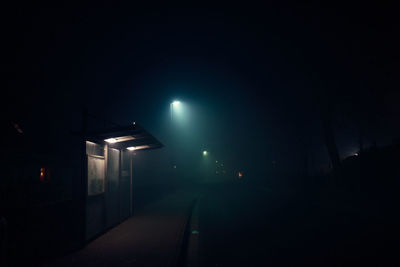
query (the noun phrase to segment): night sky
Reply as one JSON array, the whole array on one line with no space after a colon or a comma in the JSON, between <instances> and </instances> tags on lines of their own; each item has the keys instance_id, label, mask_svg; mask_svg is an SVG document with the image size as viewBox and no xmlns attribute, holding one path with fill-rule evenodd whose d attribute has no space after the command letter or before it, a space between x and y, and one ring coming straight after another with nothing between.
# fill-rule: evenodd
<instances>
[{"instance_id":1,"label":"night sky","mask_svg":"<svg viewBox=\"0 0 400 267\"><path fill-rule=\"evenodd\" d=\"M399 67L398 15L394 6L380 4L344 5L322 5L309 3L286 5L265 4L261 6L223 5L210 8L189 6L174 7L164 6L142 7L135 4L128 6L113 4L51 6L47 4L28 3L3 8L2 25L3 54L2 69L6 77L2 81L3 120L18 121L22 126L34 129L40 125L58 125L65 131L79 130L80 122L76 119L85 105L92 114L123 125L137 121L168 147L177 142L185 156L207 149L220 158L251 173L260 172L274 160L281 162L297 162L307 153L314 153L316 158L322 162L328 159L321 136L320 110L328 107L333 112L337 141L342 157L357 150L359 128L363 129L366 146L375 141L379 145L391 144L399 135L397 119L400 115L397 71ZM188 109L186 125L175 125L175 134L171 140L170 104L175 98L183 102Z\"/></svg>"}]
</instances>

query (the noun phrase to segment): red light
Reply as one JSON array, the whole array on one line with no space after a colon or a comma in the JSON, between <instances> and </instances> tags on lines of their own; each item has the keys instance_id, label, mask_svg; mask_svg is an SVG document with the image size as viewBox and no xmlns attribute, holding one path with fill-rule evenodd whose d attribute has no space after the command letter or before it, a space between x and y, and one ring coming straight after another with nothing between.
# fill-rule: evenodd
<instances>
[{"instance_id":1,"label":"red light","mask_svg":"<svg viewBox=\"0 0 400 267\"><path fill-rule=\"evenodd\" d=\"M40 168L40 180L43 184L45 181L45 176L44 171L45 173L45 168Z\"/></svg>"},{"instance_id":2,"label":"red light","mask_svg":"<svg viewBox=\"0 0 400 267\"><path fill-rule=\"evenodd\" d=\"M240 180L243 176L244 175L240 172L238 172L238 177Z\"/></svg>"},{"instance_id":3,"label":"red light","mask_svg":"<svg viewBox=\"0 0 400 267\"><path fill-rule=\"evenodd\" d=\"M40 180L42 184L46 183L50 181L50 170L47 168L40 168Z\"/></svg>"}]
</instances>

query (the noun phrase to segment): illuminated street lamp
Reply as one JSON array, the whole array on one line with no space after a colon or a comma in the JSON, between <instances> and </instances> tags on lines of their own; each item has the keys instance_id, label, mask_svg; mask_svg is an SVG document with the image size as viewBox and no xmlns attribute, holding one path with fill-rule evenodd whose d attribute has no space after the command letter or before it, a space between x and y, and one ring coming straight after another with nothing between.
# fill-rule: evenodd
<instances>
[{"instance_id":1,"label":"illuminated street lamp","mask_svg":"<svg viewBox=\"0 0 400 267\"><path fill-rule=\"evenodd\" d=\"M173 111L174 107L175 109L180 105L180 101L176 100L172 102L171 102L170 106L170 110L171 122L172 122L173 115Z\"/></svg>"},{"instance_id":2,"label":"illuminated street lamp","mask_svg":"<svg viewBox=\"0 0 400 267\"><path fill-rule=\"evenodd\" d=\"M170 103L170 126L169 124L170 132L170 138L171 144L172 144L176 142L176 140L173 136L173 114L174 112L177 113L181 104L180 101L176 100L175 100ZM174 162L176 162L176 153L177 151L176 146L172 145L171 154L171 160ZM176 164L174 164L172 169L176 169Z\"/></svg>"}]
</instances>

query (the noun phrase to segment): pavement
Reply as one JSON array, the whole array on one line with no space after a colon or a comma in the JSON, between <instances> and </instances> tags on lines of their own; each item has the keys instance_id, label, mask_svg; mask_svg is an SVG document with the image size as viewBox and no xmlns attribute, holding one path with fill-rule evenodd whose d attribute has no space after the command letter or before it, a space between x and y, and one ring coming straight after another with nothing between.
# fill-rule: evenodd
<instances>
[{"instance_id":1,"label":"pavement","mask_svg":"<svg viewBox=\"0 0 400 267\"><path fill-rule=\"evenodd\" d=\"M43 266L177 266L181 267L226 266L400 266L397 250L400 233L398 227L400 220L395 211L399 201L387 201L380 204L374 200L366 200L351 201L343 198L336 199L326 194L313 195L308 192L290 192L254 187L239 185L219 185L196 188L196 192L187 190L176 191L136 209L134 216L101 236L79 251L48 263Z\"/></svg>"},{"instance_id":2,"label":"pavement","mask_svg":"<svg viewBox=\"0 0 400 267\"><path fill-rule=\"evenodd\" d=\"M148 204L143 209L137 210L134 216L115 227L90 243L82 249L74 253L44 264L43 266L125 266L177 266L180 261L184 239L185 230L194 204L197 197L196 193L180 191L169 195L153 203Z\"/></svg>"}]
</instances>

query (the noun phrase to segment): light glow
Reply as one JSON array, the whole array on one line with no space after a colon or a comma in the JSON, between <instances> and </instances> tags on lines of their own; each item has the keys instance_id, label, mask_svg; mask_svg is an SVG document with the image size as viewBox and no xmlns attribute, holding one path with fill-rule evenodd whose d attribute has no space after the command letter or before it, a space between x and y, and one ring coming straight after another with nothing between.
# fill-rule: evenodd
<instances>
[{"instance_id":1,"label":"light glow","mask_svg":"<svg viewBox=\"0 0 400 267\"><path fill-rule=\"evenodd\" d=\"M134 146L130 147L127 147L127 150L132 151L144 149L149 148L151 147L148 145L140 145L142 146L138 146L132 147Z\"/></svg>"},{"instance_id":2,"label":"light glow","mask_svg":"<svg viewBox=\"0 0 400 267\"><path fill-rule=\"evenodd\" d=\"M180 101L175 100L175 101L172 102L172 104L175 108L176 107L180 105Z\"/></svg>"},{"instance_id":3,"label":"light glow","mask_svg":"<svg viewBox=\"0 0 400 267\"><path fill-rule=\"evenodd\" d=\"M90 141L86 141L86 144L89 144L96 145L96 143Z\"/></svg>"},{"instance_id":4,"label":"light glow","mask_svg":"<svg viewBox=\"0 0 400 267\"><path fill-rule=\"evenodd\" d=\"M50 182L51 178L50 173L50 169L48 168L40 168L40 180L42 184Z\"/></svg>"},{"instance_id":5,"label":"light glow","mask_svg":"<svg viewBox=\"0 0 400 267\"><path fill-rule=\"evenodd\" d=\"M132 136L123 136L121 137L110 138L103 140L106 142L111 144L121 142L132 140L133 140L136 138Z\"/></svg>"},{"instance_id":6,"label":"light glow","mask_svg":"<svg viewBox=\"0 0 400 267\"><path fill-rule=\"evenodd\" d=\"M149 148L151 147L148 145L140 145L142 146L137 146L136 145L135 150L139 150Z\"/></svg>"},{"instance_id":7,"label":"light glow","mask_svg":"<svg viewBox=\"0 0 400 267\"><path fill-rule=\"evenodd\" d=\"M45 172L45 168L40 168L40 181L43 183L45 181L45 177L44 172Z\"/></svg>"},{"instance_id":8,"label":"light glow","mask_svg":"<svg viewBox=\"0 0 400 267\"><path fill-rule=\"evenodd\" d=\"M208 152L207 151L203 151L203 156L207 156Z\"/></svg>"}]
</instances>

